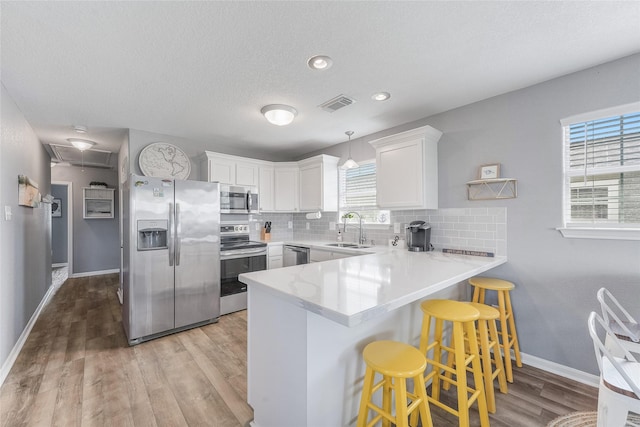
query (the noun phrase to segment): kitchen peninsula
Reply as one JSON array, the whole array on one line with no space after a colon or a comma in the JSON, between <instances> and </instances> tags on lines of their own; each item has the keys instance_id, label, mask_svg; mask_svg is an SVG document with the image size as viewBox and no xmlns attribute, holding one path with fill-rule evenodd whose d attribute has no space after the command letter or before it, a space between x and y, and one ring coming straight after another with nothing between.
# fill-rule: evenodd
<instances>
[{"instance_id":1,"label":"kitchen peninsula","mask_svg":"<svg viewBox=\"0 0 640 427\"><path fill-rule=\"evenodd\" d=\"M363 347L374 340L392 339L418 345L422 318L419 303L426 298L467 299L467 287L462 281L507 262L506 257L489 258L447 254L439 252L419 253L377 247L364 250L372 252L358 256L240 275L240 280L248 285L248 401L254 410L253 427L298 426L318 427L355 425L365 367L361 355Z\"/></svg>"}]
</instances>

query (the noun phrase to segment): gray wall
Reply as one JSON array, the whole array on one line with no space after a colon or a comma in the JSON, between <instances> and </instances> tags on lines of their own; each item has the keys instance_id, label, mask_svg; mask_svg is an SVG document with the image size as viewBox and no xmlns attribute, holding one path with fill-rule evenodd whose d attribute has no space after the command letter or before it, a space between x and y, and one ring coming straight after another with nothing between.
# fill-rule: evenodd
<instances>
[{"instance_id":1,"label":"gray wall","mask_svg":"<svg viewBox=\"0 0 640 427\"><path fill-rule=\"evenodd\" d=\"M67 263L68 253L68 219L69 215L67 199L67 185L59 185L51 184L51 194L55 199L60 199L61 211L61 217L52 217L51 233L52 245L52 263L54 264Z\"/></svg>"},{"instance_id":2,"label":"gray wall","mask_svg":"<svg viewBox=\"0 0 640 427\"><path fill-rule=\"evenodd\" d=\"M80 167L58 165L51 170L52 181L67 181L72 182L73 194L73 257L72 264L73 274L120 269L119 216L118 183L118 173L114 170L85 167L83 172ZM82 187L88 187L91 181L105 182L109 188L115 188L115 211L113 219L83 219L83 212Z\"/></svg>"},{"instance_id":3,"label":"gray wall","mask_svg":"<svg viewBox=\"0 0 640 427\"><path fill-rule=\"evenodd\" d=\"M509 262L491 273L517 284L513 299L522 351L564 365L596 374L598 370L586 324L590 310L600 311L595 296L598 289L606 285L632 313L640 314L640 241L569 239L563 237L555 228L562 226L563 150L562 130L559 120L576 114L624 104L640 100L640 54L477 103L429 118L429 123L444 132L439 147L439 183L440 205L446 207L464 207L502 204L508 207L508 243ZM475 178L479 164L501 162L503 176L518 179L518 198L504 201L470 202L465 198L465 181Z\"/></svg>"},{"instance_id":4,"label":"gray wall","mask_svg":"<svg viewBox=\"0 0 640 427\"><path fill-rule=\"evenodd\" d=\"M513 281L517 287L512 295L522 352L593 374L599 373L586 325L588 314L593 310L599 311L595 296L598 289L605 285L631 312L640 315L640 241L565 239L555 228L562 226L562 202L563 180L561 119L577 114L640 101L640 53L632 56L473 104L355 140L351 153L356 161L375 157L375 152L367 142L380 137L428 124L444 132L439 144L439 207L444 208L505 206L508 210L508 263L490 272L494 276ZM465 182L476 178L479 164L501 162L501 176L518 179L518 198L498 201L467 201ZM346 158L347 144L341 144L309 155L323 153Z\"/></svg>"},{"instance_id":5,"label":"gray wall","mask_svg":"<svg viewBox=\"0 0 640 427\"><path fill-rule=\"evenodd\" d=\"M2 84L0 95L1 100L0 115L1 128L0 149L0 205L1 209L0 226L0 360L2 367L0 373L5 374L7 358L51 284L51 251L50 230L51 222L50 205L42 204L35 209L18 205L18 175L23 174L37 182L42 195L50 194L50 158L33 131ZM14 215L10 221L4 217L5 207L9 207ZM0 374L0 382L4 378Z\"/></svg>"}]
</instances>

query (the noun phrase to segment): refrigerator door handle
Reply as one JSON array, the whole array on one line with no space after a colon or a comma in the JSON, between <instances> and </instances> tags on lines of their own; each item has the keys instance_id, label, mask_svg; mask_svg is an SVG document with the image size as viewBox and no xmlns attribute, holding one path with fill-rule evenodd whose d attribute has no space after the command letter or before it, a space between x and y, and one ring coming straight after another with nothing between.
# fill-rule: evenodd
<instances>
[{"instance_id":1,"label":"refrigerator door handle","mask_svg":"<svg viewBox=\"0 0 640 427\"><path fill-rule=\"evenodd\" d=\"M175 244L175 265L178 266L180 265L181 238L180 233L181 233L180 214L180 204L176 202L175 209L175 221L176 227Z\"/></svg>"},{"instance_id":2,"label":"refrigerator door handle","mask_svg":"<svg viewBox=\"0 0 640 427\"><path fill-rule=\"evenodd\" d=\"M169 232L168 244L169 266L174 266L174 256L175 252L174 237L175 234L174 229L174 213L173 204L169 202L169 224L168 228Z\"/></svg>"},{"instance_id":3,"label":"refrigerator door handle","mask_svg":"<svg viewBox=\"0 0 640 427\"><path fill-rule=\"evenodd\" d=\"M251 212L252 208L252 195L251 190L248 190L247 193L246 197L247 201L247 211L250 212Z\"/></svg>"}]
</instances>

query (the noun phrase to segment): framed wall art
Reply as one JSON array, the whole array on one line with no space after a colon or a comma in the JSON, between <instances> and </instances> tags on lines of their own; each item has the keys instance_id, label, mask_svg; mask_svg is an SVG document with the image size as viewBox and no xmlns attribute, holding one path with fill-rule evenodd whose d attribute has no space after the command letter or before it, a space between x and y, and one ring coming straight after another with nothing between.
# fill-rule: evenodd
<instances>
[{"instance_id":1,"label":"framed wall art","mask_svg":"<svg viewBox=\"0 0 640 427\"><path fill-rule=\"evenodd\" d=\"M35 181L31 180L25 175L18 175L19 193L18 195L19 199L19 205L25 206L33 208L39 206L40 198L40 194L38 190L38 185Z\"/></svg>"},{"instance_id":2,"label":"framed wall art","mask_svg":"<svg viewBox=\"0 0 640 427\"><path fill-rule=\"evenodd\" d=\"M52 217L62 217L61 200L62 199L54 198L52 202L52 208L51 206L52 213Z\"/></svg>"},{"instance_id":3,"label":"framed wall art","mask_svg":"<svg viewBox=\"0 0 640 427\"><path fill-rule=\"evenodd\" d=\"M479 171L479 179L495 179L500 178L500 166L499 162L494 164L487 164L480 166Z\"/></svg>"}]
</instances>

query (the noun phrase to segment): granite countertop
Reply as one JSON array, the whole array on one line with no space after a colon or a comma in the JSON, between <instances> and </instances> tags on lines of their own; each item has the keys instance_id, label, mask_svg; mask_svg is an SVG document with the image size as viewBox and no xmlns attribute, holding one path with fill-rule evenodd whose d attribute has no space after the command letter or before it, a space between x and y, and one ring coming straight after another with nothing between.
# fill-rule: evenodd
<instances>
[{"instance_id":1,"label":"granite countertop","mask_svg":"<svg viewBox=\"0 0 640 427\"><path fill-rule=\"evenodd\" d=\"M448 254L436 251L417 253L401 249L378 246L357 249L339 248L326 246L327 242L287 242L283 243L334 251L354 253L352 257L242 274L238 278L250 287L258 286L277 297L338 323L350 327L426 297L431 294L505 263L506 257L482 257Z\"/></svg>"}]
</instances>

